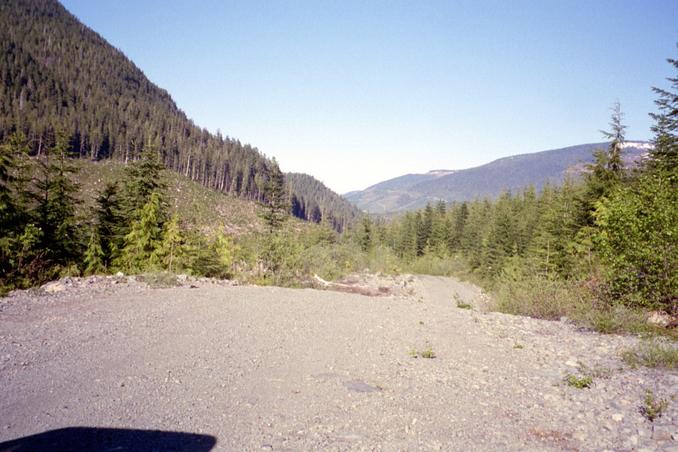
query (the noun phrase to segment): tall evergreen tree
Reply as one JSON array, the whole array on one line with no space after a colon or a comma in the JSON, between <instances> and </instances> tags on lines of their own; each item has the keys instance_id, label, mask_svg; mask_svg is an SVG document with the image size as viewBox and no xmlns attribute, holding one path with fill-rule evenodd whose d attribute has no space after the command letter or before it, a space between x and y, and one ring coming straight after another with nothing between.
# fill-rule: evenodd
<instances>
[{"instance_id":1,"label":"tall evergreen tree","mask_svg":"<svg viewBox=\"0 0 678 452\"><path fill-rule=\"evenodd\" d=\"M153 192L149 200L140 212L137 219L133 221L128 232L124 238L123 246L119 254L114 261L114 266L122 269L129 273L133 273L148 270L152 266L151 258L156 251L162 239L162 227L161 218L162 210L160 196L157 192Z\"/></svg>"},{"instance_id":2,"label":"tall evergreen tree","mask_svg":"<svg viewBox=\"0 0 678 452\"><path fill-rule=\"evenodd\" d=\"M91 227L90 236L87 248L83 257L84 270L84 274L91 275L105 272L106 266L103 259L106 257L101 245L101 241L96 227Z\"/></svg>"},{"instance_id":3,"label":"tall evergreen tree","mask_svg":"<svg viewBox=\"0 0 678 452\"><path fill-rule=\"evenodd\" d=\"M606 139L610 141L608 148L606 163L607 163L607 169L613 178L620 180L623 174L624 168L624 164L622 156L625 140L625 131L627 126L623 124L623 116L620 103L616 102L613 106L610 124L611 131L600 131Z\"/></svg>"},{"instance_id":4,"label":"tall evergreen tree","mask_svg":"<svg viewBox=\"0 0 678 452\"><path fill-rule=\"evenodd\" d=\"M166 184L164 176L164 166L160 160L158 147L148 142L144 147L139 159L128 166L126 172L122 196L122 205L125 215L129 219L133 219L138 216L145 205L150 201L152 194L156 193L160 203L164 205L164 191L166 188ZM163 208L160 213L160 219L163 220L164 210Z\"/></svg>"},{"instance_id":5,"label":"tall evergreen tree","mask_svg":"<svg viewBox=\"0 0 678 452\"><path fill-rule=\"evenodd\" d=\"M611 131L601 131L606 138L611 140L606 150L598 150L594 152L594 163L588 165L588 172L585 177L586 188L581 199L579 209L579 221L582 227L587 226L592 227L595 221L594 212L600 199L609 195L620 183L624 175L624 166L622 156L623 147L625 140L625 131L626 127L623 123L623 116L619 102L613 106L610 124Z\"/></svg>"},{"instance_id":6,"label":"tall evergreen tree","mask_svg":"<svg viewBox=\"0 0 678 452\"><path fill-rule=\"evenodd\" d=\"M361 221L357 233L357 240L360 247L363 252L367 252L371 250L373 245L373 225L372 221L368 216L364 216Z\"/></svg>"},{"instance_id":7,"label":"tall evergreen tree","mask_svg":"<svg viewBox=\"0 0 678 452\"><path fill-rule=\"evenodd\" d=\"M102 259L105 267L109 266L113 258L122 245L123 233L125 229L125 218L122 213L118 193L118 188L117 184L113 182L109 182L104 187L95 200L94 214L96 223L96 236L100 241L99 245L102 249L103 255Z\"/></svg>"},{"instance_id":8,"label":"tall evergreen tree","mask_svg":"<svg viewBox=\"0 0 678 452\"><path fill-rule=\"evenodd\" d=\"M14 173L15 169L15 145L16 137L11 137L6 144L0 145L0 231L2 231L2 235L9 233L16 225L17 208L13 191L13 184L15 177Z\"/></svg>"},{"instance_id":9,"label":"tall evergreen tree","mask_svg":"<svg viewBox=\"0 0 678 452\"><path fill-rule=\"evenodd\" d=\"M275 159L272 162L269 179L266 183L264 193L266 201L264 207L263 219L268 227L270 233L279 230L284 222L288 218L290 208L288 199L284 187L284 177Z\"/></svg>"},{"instance_id":10,"label":"tall evergreen tree","mask_svg":"<svg viewBox=\"0 0 678 452\"><path fill-rule=\"evenodd\" d=\"M170 220L166 222L163 229L161 241L158 244L151 257L151 260L158 263L161 268L165 269L171 273L177 270L177 263L181 263L184 252L184 244L185 240L179 225L179 220L177 216L173 215Z\"/></svg>"},{"instance_id":11,"label":"tall evergreen tree","mask_svg":"<svg viewBox=\"0 0 678 452\"><path fill-rule=\"evenodd\" d=\"M664 173L675 186L678 180L678 75L667 79L671 84L670 89L652 88L659 98L655 101L659 112L649 114L655 122L651 130L655 133L654 141L654 148L650 151L647 165L649 169ZM674 69L678 70L678 59L667 59Z\"/></svg>"},{"instance_id":12,"label":"tall evergreen tree","mask_svg":"<svg viewBox=\"0 0 678 452\"><path fill-rule=\"evenodd\" d=\"M73 180L77 169L69 159L69 151L68 138L60 131L55 138L55 143L53 147L47 150L45 156L39 162L39 178L36 182L37 212L36 225L42 230L43 238L42 246L47 252L47 257L57 263L64 264L73 259L79 254L81 242L76 232L76 218L75 209L79 201L75 195L78 190L78 186Z\"/></svg>"}]
</instances>

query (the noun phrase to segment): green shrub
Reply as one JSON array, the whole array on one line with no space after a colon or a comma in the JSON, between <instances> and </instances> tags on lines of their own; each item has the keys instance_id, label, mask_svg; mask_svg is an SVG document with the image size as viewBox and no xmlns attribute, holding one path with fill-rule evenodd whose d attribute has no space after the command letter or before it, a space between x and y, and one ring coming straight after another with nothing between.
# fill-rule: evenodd
<instances>
[{"instance_id":1,"label":"green shrub","mask_svg":"<svg viewBox=\"0 0 678 452\"><path fill-rule=\"evenodd\" d=\"M466 263L460 258L455 256L449 257L440 257L433 254L426 254L415 259L408 263L403 263L404 269L408 272L418 274L423 274L441 276L448 276L465 271L467 267Z\"/></svg>"},{"instance_id":2,"label":"green shrub","mask_svg":"<svg viewBox=\"0 0 678 452\"><path fill-rule=\"evenodd\" d=\"M678 311L678 211L678 191L666 178L652 173L641 177L634 185L621 187L612 194L609 200L604 200L598 206L596 213L596 223L599 229L595 242L606 267L606 275L614 295L631 306L664 310L668 312Z\"/></svg>"},{"instance_id":3,"label":"green shrub","mask_svg":"<svg viewBox=\"0 0 678 452\"><path fill-rule=\"evenodd\" d=\"M518 315L524 315L537 318L555 320L565 316L570 317L590 308L593 304L591 294L570 282L559 279L536 275L517 278L510 278L502 277L497 283L493 294L494 308L501 312Z\"/></svg>"}]
</instances>

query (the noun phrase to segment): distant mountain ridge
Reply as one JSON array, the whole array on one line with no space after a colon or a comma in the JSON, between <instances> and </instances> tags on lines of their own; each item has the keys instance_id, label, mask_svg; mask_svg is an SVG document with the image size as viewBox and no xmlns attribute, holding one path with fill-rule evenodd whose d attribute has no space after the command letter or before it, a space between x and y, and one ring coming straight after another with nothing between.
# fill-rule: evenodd
<instances>
[{"instance_id":1,"label":"distant mountain ridge","mask_svg":"<svg viewBox=\"0 0 678 452\"><path fill-rule=\"evenodd\" d=\"M427 203L442 200L449 202L456 201L467 201L479 198L494 198L507 190L516 191L531 185L539 189L547 183L557 184L562 182L566 176L576 176L585 170L585 165L592 162L594 150L607 147L608 143L591 143L538 152L505 157L477 167L461 170L433 170L423 174L409 174L390 179L371 186L364 190L346 193L344 197L353 203L361 210L377 214L391 213L416 209L423 206ZM630 141L626 143L624 159L631 165L652 147L649 143L641 141Z\"/></svg>"}]
</instances>

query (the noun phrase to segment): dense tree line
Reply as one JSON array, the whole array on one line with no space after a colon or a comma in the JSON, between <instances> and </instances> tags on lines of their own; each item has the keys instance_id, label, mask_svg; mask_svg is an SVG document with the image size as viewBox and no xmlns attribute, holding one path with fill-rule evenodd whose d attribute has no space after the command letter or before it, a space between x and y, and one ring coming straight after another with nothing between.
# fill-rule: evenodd
<instances>
[{"instance_id":1,"label":"dense tree line","mask_svg":"<svg viewBox=\"0 0 678 452\"><path fill-rule=\"evenodd\" d=\"M213 134L195 125L175 104L168 93L154 85L123 53L109 45L104 39L81 23L55 0L8 0L0 3L0 142L17 131L24 133L31 155L41 155L48 150L50 137L58 130L63 134L73 155L94 160L109 158L127 162L138 160L146 143L153 143L163 164L169 169L176 171L207 187L251 200L265 201L264 191L268 180L277 165L253 147L217 133ZM349 221L337 212L333 214L340 224Z\"/></svg>"}]
</instances>

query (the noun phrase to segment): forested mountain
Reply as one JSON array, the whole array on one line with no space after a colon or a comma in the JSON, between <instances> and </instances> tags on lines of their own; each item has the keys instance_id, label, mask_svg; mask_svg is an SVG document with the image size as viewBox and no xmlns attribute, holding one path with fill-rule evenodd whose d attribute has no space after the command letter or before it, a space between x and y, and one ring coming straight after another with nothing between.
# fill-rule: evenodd
<instances>
[{"instance_id":1,"label":"forested mountain","mask_svg":"<svg viewBox=\"0 0 678 452\"><path fill-rule=\"evenodd\" d=\"M0 142L15 131L22 131L28 136L32 154L40 154L54 142L57 129L67 134L72 152L80 157L95 160L108 158L126 162L138 159L144 146L151 145L158 150L166 167L185 175L207 187L251 200L265 201L264 190L275 162L268 159L255 148L232 138L212 134L194 124L176 105L168 93L155 85L120 51L111 46L99 35L80 22L55 0L3 0L0 4ZM327 213L338 219L342 216L328 208ZM333 194L317 193L323 198ZM310 200L308 192L302 196Z\"/></svg>"},{"instance_id":2,"label":"forested mountain","mask_svg":"<svg viewBox=\"0 0 678 452\"><path fill-rule=\"evenodd\" d=\"M538 189L542 188L546 183L559 184L568 175L575 177L583 171L586 164L593 162L593 150L600 148L607 148L608 143L596 143L568 147L560 149L506 157L478 167L456 171L438 170L423 174L409 174L376 184L362 191L347 193L345 197L363 210L373 213L386 213L418 209L430 202L441 200L448 201L468 201L479 198L496 198L504 191L519 191L531 185ZM641 142L628 142L625 148L625 158L630 163L636 160L648 150L649 144Z\"/></svg>"},{"instance_id":3,"label":"forested mountain","mask_svg":"<svg viewBox=\"0 0 678 452\"><path fill-rule=\"evenodd\" d=\"M361 213L356 207L345 199L329 189L321 182L309 175L297 173L287 173L285 177L290 195L293 216L318 223L324 221L338 231L342 231L359 217Z\"/></svg>"}]
</instances>

